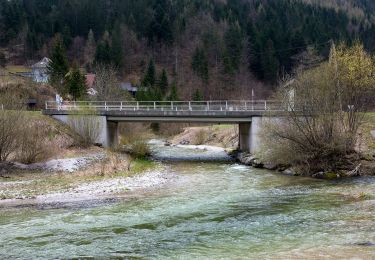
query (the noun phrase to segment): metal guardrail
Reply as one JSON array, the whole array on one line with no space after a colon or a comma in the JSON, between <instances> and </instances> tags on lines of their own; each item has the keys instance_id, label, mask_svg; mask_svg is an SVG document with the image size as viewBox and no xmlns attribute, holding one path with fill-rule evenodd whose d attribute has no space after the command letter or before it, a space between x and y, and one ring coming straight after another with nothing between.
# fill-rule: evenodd
<instances>
[{"instance_id":1,"label":"metal guardrail","mask_svg":"<svg viewBox=\"0 0 375 260\"><path fill-rule=\"evenodd\" d=\"M256 100L244 101L246 100L236 101L230 101L65 101L61 103L54 101L47 101L45 104L45 109L48 110L76 111L81 110L112 111L284 111L285 109L282 102L269 100Z\"/></svg>"}]
</instances>

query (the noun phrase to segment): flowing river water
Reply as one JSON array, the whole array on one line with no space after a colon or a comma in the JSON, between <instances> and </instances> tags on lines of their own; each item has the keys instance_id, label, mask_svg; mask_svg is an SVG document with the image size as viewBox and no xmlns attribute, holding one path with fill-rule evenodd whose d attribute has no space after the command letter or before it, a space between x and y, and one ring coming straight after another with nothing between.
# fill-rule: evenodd
<instances>
[{"instance_id":1,"label":"flowing river water","mask_svg":"<svg viewBox=\"0 0 375 260\"><path fill-rule=\"evenodd\" d=\"M340 259L375 259L375 178L368 177L335 181L325 181L281 175L270 171L251 168L228 161L226 155L219 151L186 149L173 147L164 147L155 141L153 148L155 157L162 160L173 159L162 163L168 171L174 173L177 177L173 182L156 190L145 192L135 197L80 204L54 208L36 207L0 208L0 259L34 259L41 258L56 259L99 258L170 259L309 259L327 258Z\"/></svg>"}]
</instances>

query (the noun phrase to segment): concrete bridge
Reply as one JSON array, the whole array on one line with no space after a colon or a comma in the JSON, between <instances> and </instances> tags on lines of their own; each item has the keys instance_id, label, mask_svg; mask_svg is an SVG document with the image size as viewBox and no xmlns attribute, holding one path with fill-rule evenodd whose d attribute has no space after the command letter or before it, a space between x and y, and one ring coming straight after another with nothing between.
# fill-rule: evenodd
<instances>
[{"instance_id":1,"label":"concrete bridge","mask_svg":"<svg viewBox=\"0 0 375 260\"><path fill-rule=\"evenodd\" d=\"M259 145L259 140L258 135L260 130L262 117L270 111L283 113L281 112L285 110L280 102L261 100L243 100L239 101L146 101L142 102L132 101L91 101L69 102L58 103L47 101L43 113L67 124L74 118L81 117L93 116L99 121L100 133L97 142L106 147L110 147L118 142L118 122L155 122L184 123L212 123L235 124L239 124L239 148L244 151L255 152Z\"/></svg>"}]
</instances>

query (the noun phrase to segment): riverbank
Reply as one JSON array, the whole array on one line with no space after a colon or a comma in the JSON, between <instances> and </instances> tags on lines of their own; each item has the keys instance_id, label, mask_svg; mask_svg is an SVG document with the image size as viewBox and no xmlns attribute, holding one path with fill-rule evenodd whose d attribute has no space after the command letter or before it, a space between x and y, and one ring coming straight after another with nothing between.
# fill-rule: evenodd
<instances>
[{"instance_id":1,"label":"riverbank","mask_svg":"<svg viewBox=\"0 0 375 260\"><path fill-rule=\"evenodd\" d=\"M300 176L305 176L322 179L330 179L363 176L371 176L375 175L375 113L367 113L366 120L359 130L356 148L356 153L347 155L343 160L342 164L338 170L332 171L328 170L311 173L304 172L302 166L283 164L266 161L259 156L251 154L245 152L237 151L238 141L238 129L232 125L224 125L204 126L188 127L184 128L183 132L167 140L172 145L176 145L180 144L185 145L193 144L206 145L212 145L224 148L235 160L244 165L275 171L285 175Z\"/></svg>"},{"instance_id":2,"label":"riverbank","mask_svg":"<svg viewBox=\"0 0 375 260\"><path fill-rule=\"evenodd\" d=\"M79 200L94 199L99 196L120 194L120 193L157 187L163 185L173 177L165 173L163 166L159 163L143 159L133 159L129 156L125 154L113 153L100 148L100 152L88 154L84 156L49 160L45 162L26 165L18 163L8 163L2 169L2 174L0 178L0 204L29 204L65 202Z\"/></svg>"},{"instance_id":3,"label":"riverbank","mask_svg":"<svg viewBox=\"0 0 375 260\"><path fill-rule=\"evenodd\" d=\"M255 168L265 169L274 171L285 175L296 176L306 176L321 179L333 179L350 177L369 176L375 176L375 159L366 156L362 156L357 155L356 158L351 158L353 162L352 170L347 166L341 170L336 172L330 171L322 171L311 175L311 174L301 172L296 166L275 164L271 162L264 162L260 159L253 155L249 153L239 152L235 152L231 155L239 162L244 165L251 166Z\"/></svg>"}]
</instances>

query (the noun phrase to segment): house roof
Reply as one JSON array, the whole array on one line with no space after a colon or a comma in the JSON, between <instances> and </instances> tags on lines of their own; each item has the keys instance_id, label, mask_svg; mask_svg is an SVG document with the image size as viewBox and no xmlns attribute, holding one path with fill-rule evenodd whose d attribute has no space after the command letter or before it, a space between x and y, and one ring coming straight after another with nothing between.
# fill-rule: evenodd
<instances>
[{"instance_id":1,"label":"house roof","mask_svg":"<svg viewBox=\"0 0 375 260\"><path fill-rule=\"evenodd\" d=\"M135 92L137 92L137 90L138 88L134 86L129 82L121 82L120 85L121 89L124 90Z\"/></svg>"},{"instance_id":2,"label":"house roof","mask_svg":"<svg viewBox=\"0 0 375 260\"><path fill-rule=\"evenodd\" d=\"M40 61L31 66L33 68L46 68L51 61L49 58L45 57Z\"/></svg>"}]
</instances>

